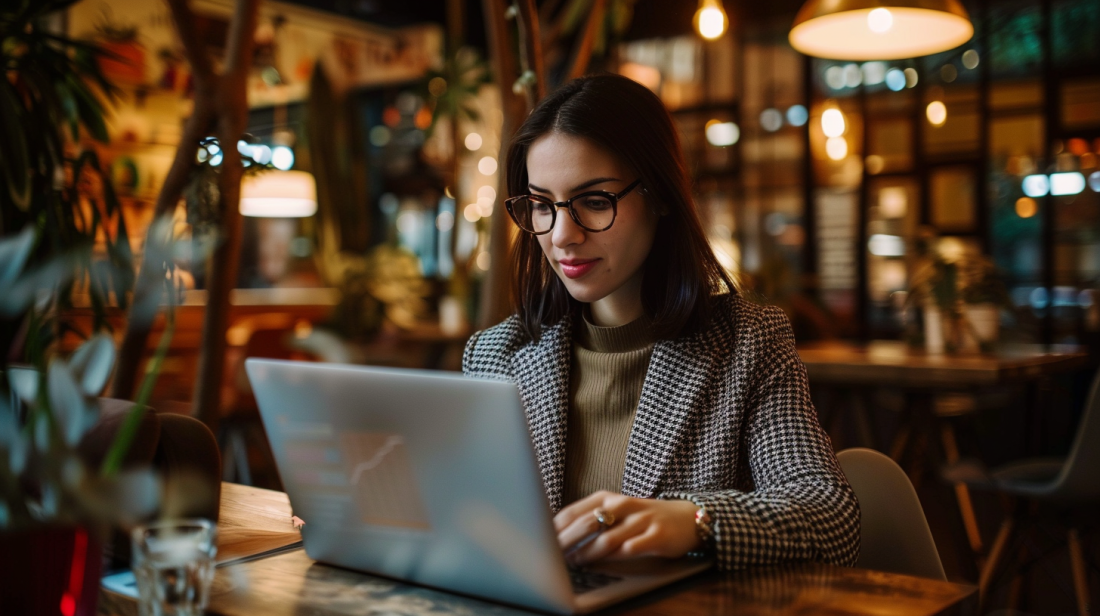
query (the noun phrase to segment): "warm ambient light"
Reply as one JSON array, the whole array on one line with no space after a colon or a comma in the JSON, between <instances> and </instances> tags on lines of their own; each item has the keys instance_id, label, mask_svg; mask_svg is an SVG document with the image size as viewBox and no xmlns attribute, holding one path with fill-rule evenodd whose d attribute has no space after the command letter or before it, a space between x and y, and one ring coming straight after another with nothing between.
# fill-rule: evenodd
<instances>
[{"instance_id":1,"label":"warm ambient light","mask_svg":"<svg viewBox=\"0 0 1100 616\"><path fill-rule=\"evenodd\" d=\"M878 8L871 11L867 16L868 28L872 31L880 34L888 32L891 28L893 24L893 17L889 10L885 8Z\"/></svg>"},{"instance_id":2,"label":"warm ambient light","mask_svg":"<svg viewBox=\"0 0 1100 616\"><path fill-rule=\"evenodd\" d=\"M242 215L254 217L287 218L306 217L314 215L317 209L315 178L309 173L302 171L267 171L258 174L246 176L241 186L240 211Z\"/></svg>"},{"instance_id":3,"label":"warm ambient light","mask_svg":"<svg viewBox=\"0 0 1100 616\"><path fill-rule=\"evenodd\" d=\"M720 0L700 0L699 7L694 17L694 24L697 31L704 39L715 40L721 37L725 32L728 26L728 19Z\"/></svg>"},{"instance_id":4,"label":"warm ambient light","mask_svg":"<svg viewBox=\"0 0 1100 616\"><path fill-rule=\"evenodd\" d=\"M705 133L707 141L712 145L719 147L725 147L735 144L739 140L740 132L738 125L733 122L721 122L713 119L708 121L705 127Z\"/></svg>"},{"instance_id":5,"label":"warm ambient light","mask_svg":"<svg viewBox=\"0 0 1100 616\"><path fill-rule=\"evenodd\" d=\"M885 2L871 2L867 0L808 0L798 14L789 35L790 44L803 54L824 58L850 60L891 60L917 57L952 49L971 39L974 30L967 13L958 0L889 0Z\"/></svg>"},{"instance_id":6,"label":"warm ambient light","mask_svg":"<svg viewBox=\"0 0 1100 616\"><path fill-rule=\"evenodd\" d=\"M947 110L945 104L940 101L934 101L929 103L926 109L926 115L930 123L936 126L941 126L946 122L947 116Z\"/></svg>"},{"instance_id":7,"label":"warm ambient light","mask_svg":"<svg viewBox=\"0 0 1100 616\"><path fill-rule=\"evenodd\" d=\"M845 132L845 120L841 110L833 108L825 110L821 119L823 133L828 137L839 137Z\"/></svg>"},{"instance_id":8,"label":"warm ambient light","mask_svg":"<svg viewBox=\"0 0 1100 616\"><path fill-rule=\"evenodd\" d=\"M842 137L831 137L826 142L826 154L831 160L838 161L842 160L848 155L848 145L846 140Z\"/></svg>"},{"instance_id":9,"label":"warm ambient light","mask_svg":"<svg viewBox=\"0 0 1100 616\"><path fill-rule=\"evenodd\" d=\"M1027 197L1020 197L1015 204L1015 209L1016 213L1020 218L1025 219L1033 217L1037 212L1038 207L1036 202L1033 198Z\"/></svg>"},{"instance_id":10,"label":"warm ambient light","mask_svg":"<svg viewBox=\"0 0 1100 616\"><path fill-rule=\"evenodd\" d=\"M868 243L868 248L870 253L876 256L885 257L900 257L905 255L905 243L903 238L899 236L882 234L875 234L870 236Z\"/></svg>"}]
</instances>

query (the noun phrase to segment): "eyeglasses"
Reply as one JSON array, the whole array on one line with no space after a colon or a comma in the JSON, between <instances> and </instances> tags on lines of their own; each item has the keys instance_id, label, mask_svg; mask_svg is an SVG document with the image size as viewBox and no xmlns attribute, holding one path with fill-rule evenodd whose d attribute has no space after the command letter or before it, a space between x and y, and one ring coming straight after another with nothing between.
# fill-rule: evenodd
<instances>
[{"instance_id":1,"label":"eyeglasses","mask_svg":"<svg viewBox=\"0 0 1100 616\"><path fill-rule=\"evenodd\" d=\"M512 219L522 230L535 235L542 235L552 230L556 220L557 208L567 208L573 221L579 226L589 232L600 232L609 229L614 222L617 212L617 203L641 183L639 178L618 194L606 191L591 191L582 193L562 202L556 202L548 198L536 195L521 195L507 199L504 203Z\"/></svg>"}]
</instances>

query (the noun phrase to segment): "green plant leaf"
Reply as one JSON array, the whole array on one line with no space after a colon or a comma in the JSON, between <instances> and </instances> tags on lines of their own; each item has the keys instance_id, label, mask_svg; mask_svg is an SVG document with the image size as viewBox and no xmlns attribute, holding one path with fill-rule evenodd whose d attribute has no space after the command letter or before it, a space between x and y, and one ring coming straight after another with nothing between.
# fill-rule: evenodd
<instances>
[{"instance_id":1,"label":"green plant leaf","mask_svg":"<svg viewBox=\"0 0 1100 616\"><path fill-rule=\"evenodd\" d=\"M94 424L98 414L98 408L90 402L78 384L77 379L69 365L61 360L50 361L48 372L48 391L50 411L58 430L67 446L75 446L86 432Z\"/></svg>"},{"instance_id":2,"label":"green plant leaf","mask_svg":"<svg viewBox=\"0 0 1100 616\"><path fill-rule=\"evenodd\" d=\"M31 161L24 132L23 124L25 115L17 94L7 79L0 79L0 137L3 141L3 146L0 150L0 168L9 198L20 210L28 211L31 199Z\"/></svg>"},{"instance_id":3,"label":"green plant leaf","mask_svg":"<svg viewBox=\"0 0 1100 616\"><path fill-rule=\"evenodd\" d=\"M105 386L113 368L115 360L115 347L112 337L105 333L98 333L79 347L69 360L69 365L74 376L78 381L83 392L89 396L96 396L100 394Z\"/></svg>"}]
</instances>

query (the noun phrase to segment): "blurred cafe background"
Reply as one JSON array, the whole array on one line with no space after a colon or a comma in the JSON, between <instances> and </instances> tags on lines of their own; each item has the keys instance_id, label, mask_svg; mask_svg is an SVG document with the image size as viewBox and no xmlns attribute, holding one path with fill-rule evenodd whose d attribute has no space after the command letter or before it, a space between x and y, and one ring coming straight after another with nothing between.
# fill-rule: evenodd
<instances>
[{"instance_id":1,"label":"blurred cafe background","mask_svg":"<svg viewBox=\"0 0 1100 616\"><path fill-rule=\"evenodd\" d=\"M508 247L515 234L503 206L502 148L537 97L576 74L618 72L657 92L676 121L694 182L696 202L714 251L752 299L782 307L792 320L822 420L838 449L862 444L893 453L914 478L950 578L977 583L1005 513L996 491L963 495L941 476L940 465L972 458L990 467L1029 456L1066 456L1082 423L1100 346L1100 6L1096 0L969 0L962 2L974 35L935 52L919 49L897 60L860 52L858 40L832 40L837 53L805 55L791 46L801 0L543 0L510 6L500 0L263 0L255 8L251 53L234 59L237 4L229 0L191 0L187 28L172 13L179 0L83 0L61 3L48 20L53 31L106 48L95 62L113 93L103 99L100 131L85 129L65 140L68 154L95 153L98 172L76 171L75 228L94 239L93 260L129 269L123 294L97 295L93 275L73 292L60 345L71 350L92 330L108 326L120 347L120 370L136 375L155 358L157 377L147 404L161 412L196 415L214 430L222 450L224 479L273 489L280 486L243 368L247 356L459 371L465 339L508 315ZM1002 354L1064 353L1079 359L1070 370L1004 379L969 388L923 388L926 426L911 420L904 386L820 376L833 355L856 349L894 362L975 362ZM997 581L992 591L1034 613L1077 613L1066 544L1039 537L1018 553L1023 573ZM140 304L147 236L170 245L166 275L174 292L143 324L129 316ZM194 133L193 116L228 118L239 87L243 130ZM3 235L15 234L31 216L4 209ZM1087 561L1097 562L1095 522L1080 535ZM137 392L139 377L115 375L116 391ZM237 211L222 211L238 198L227 180L242 176ZM1100 598L1100 575L1086 584Z\"/></svg>"}]
</instances>

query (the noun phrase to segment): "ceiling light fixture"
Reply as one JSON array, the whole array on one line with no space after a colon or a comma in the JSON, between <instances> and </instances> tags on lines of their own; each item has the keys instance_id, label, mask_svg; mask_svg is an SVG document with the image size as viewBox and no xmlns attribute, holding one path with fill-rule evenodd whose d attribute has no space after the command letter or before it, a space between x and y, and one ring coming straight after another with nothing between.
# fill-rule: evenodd
<instances>
[{"instance_id":1,"label":"ceiling light fixture","mask_svg":"<svg viewBox=\"0 0 1100 616\"><path fill-rule=\"evenodd\" d=\"M846 60L891 60L918 57L952 49L971 39L974 29L967 13L958 0L808 0L798 14L789 35L789 41L795 49L809 56Z\"/></svg>"},{"instance_id":2,"label":"ceiling light fixture","mask_svg":"<svg viewBox=\"0 0 1100 616\"><path fill-rule=\"evenodd\" d=\"M309 172L272 170L246 176L241 187L240 211L243 216L274 218L300 218L314 215L317 210L316 184L313 176Z\"/></svg>"}]
</instances>

